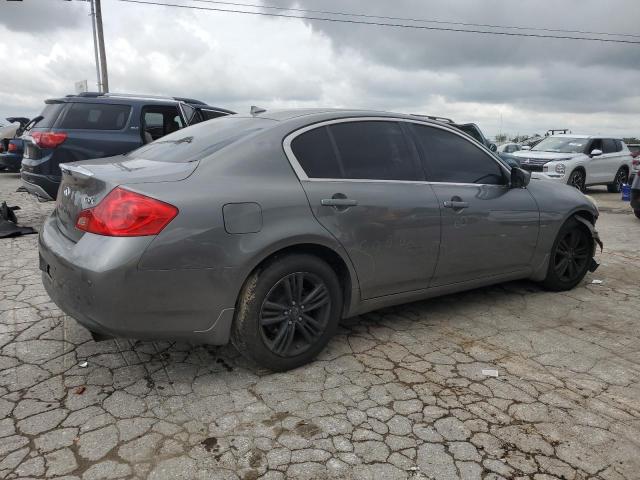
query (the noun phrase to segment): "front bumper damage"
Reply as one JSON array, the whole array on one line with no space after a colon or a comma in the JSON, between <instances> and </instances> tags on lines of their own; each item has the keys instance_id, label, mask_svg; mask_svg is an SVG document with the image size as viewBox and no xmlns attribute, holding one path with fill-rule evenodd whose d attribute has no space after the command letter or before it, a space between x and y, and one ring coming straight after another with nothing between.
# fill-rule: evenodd
<instances>
[{"instance_id":1,"label":"front bumper damage","mask_svg":"<svg viewBox=\"0 0 640 480\"><path fill-rule=\"evenodd\" d=\"M602 253L603 247L603 243L600 237L598 232L593 224L583 217L579 215L575 215L576 220L577 220L584 224L590 231L592 235L594 242L594 249L589 267L589 272L595 272L599 266L599 265L595 259L596 248L595 247L596 243L600 248Z\"/></svg>"}]
</instances>

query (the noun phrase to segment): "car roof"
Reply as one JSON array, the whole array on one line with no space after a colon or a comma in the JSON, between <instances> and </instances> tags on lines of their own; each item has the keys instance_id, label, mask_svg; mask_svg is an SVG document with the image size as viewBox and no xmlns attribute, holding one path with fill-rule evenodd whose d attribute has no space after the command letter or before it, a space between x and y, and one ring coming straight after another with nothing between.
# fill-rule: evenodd
<instances>
[{"instance_id":1,"label":"car roof","mask_svg":"<svg viewBox=\"0 0 640 480\"><path fill-rule=\"evenodd\" d=\"M576 134L556 134L549 137L557 137L561 138L564 137L573 138L596 139L611 139L622 140L622 137L617 136L603 135L596 135ZM548 136L544 138L549 138Z\"/></svg>"},{"instance_id":2,"label":"car roof","mask_svg":"<svg viewBox=\"0 0 640 480\"><path fill-rule=\"evenodd\" d=\"M209 109L222 112L229 114L233 114L236 112L223 108L209 105L199 100L183 97L167 97L147 95L112 93L103 94L96 92L86 92L84 93L68 95L64 97L53 98L45 100L45 104L58 103L97 103L124 104L128 105L143 102L146 104L167 105L174 105L180 102L188 103L193 106Z\"/></svg>"},{"instance_id":3,"label":"car roof","mask_svg":"<svg viewBox=\"0 0 640 480\"><path fill-rule=\"evenodd\" d=\"M303 109L290 109L268 110L252 115L253 117L269 119L284 122L295 119L302 120L309 123L331 119L358 117L400 118L423 123L430 123L442 125L447 123L432 120L427 117L408 114L383 111L356 109L322 108L305 108ZM249 117L250 115L237 114L241 116Z\"/></svg>"}]
</instances>

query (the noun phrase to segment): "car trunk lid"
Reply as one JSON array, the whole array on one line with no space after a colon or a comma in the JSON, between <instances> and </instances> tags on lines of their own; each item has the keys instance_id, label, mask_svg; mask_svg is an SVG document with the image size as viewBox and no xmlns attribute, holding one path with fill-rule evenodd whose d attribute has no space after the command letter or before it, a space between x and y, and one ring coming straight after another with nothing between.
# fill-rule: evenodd
<instances>
[{"instance_id":1,"label":"car trunk lid","mask_svg":"<svg viewBox=\"0 0 640 480\"><path fill-rule=\"evenodd\" d=\"M137 158L129 158L125 156L118 156L109 158L65 164L61 164L62 178L56 201L56 212L57 224L60 231L72 241L77 242L85 233L75 227L79 213L83 210L95 207L108 193L116 187L142 183L173 182L185 179L196 169L198 162L180 163L161 162Z\"/></svg>"}]
</instances>

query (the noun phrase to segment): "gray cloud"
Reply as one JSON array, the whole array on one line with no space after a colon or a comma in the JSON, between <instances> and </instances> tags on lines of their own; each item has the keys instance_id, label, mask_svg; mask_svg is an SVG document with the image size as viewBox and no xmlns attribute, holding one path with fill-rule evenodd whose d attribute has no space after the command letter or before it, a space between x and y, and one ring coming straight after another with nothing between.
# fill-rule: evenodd
<instances>
[{"instance_id":1,"label":"gray cloud","mask_svg":"<svg viewBox=\"0 0 640 480\"><path fill-rule=\"evenodd\" d=\"M369 108L450 116L461 121L477 121L490 135L502 129L516 133L539 132L558 125L593 133L640 134L640 69L640 46L474 35L269 18L120 3L114 0L103 0L103 12L112 91L189 96L243 112L253 103L271 108L321 106ZM12 66L0 75L0 115L36 115L45 98L71 93L75 80L89 79L90 88L95 89L95 71L88 3L32 0L2 11L0 18L0 56L13 55ZM380 1L296 0L295 5L302 8L362 12L372 15L408 16L468 22L637 33L634 0L580 0L553 1L461 0L410 0ZM173 0L190 5L192 0ZM284 0L272 0L284 6Z\"/></svg>"}]
</instances>

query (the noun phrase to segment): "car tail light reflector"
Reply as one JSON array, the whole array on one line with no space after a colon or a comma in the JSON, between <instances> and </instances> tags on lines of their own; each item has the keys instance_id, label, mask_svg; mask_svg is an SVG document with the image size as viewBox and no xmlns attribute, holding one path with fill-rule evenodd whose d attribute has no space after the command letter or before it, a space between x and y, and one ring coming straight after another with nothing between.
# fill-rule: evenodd
<instances>
[{"instance_id":1,"label":"car tail light reflector","mask_svg":"<svg viewBox=\"0 0 640 480\"><path fill-rule=\"evenodd\" d=\"M79 212L76 222L76 228L83 231L106 236L127 237L157 235L173 220L178 213L178 209L174 206L150 197L124 189L116 186L97 206Z\"/></svg>"},{"instance_id":2,"label":"car tail light reflector","mask_svg":"<svg viewBox=\"0 0 640 480\"><path fill-rule=\"evenodd\" d=\"M67 138L67 134L64 132L33 132L31 136L34 142L38 147L45 148L55 148L64 142Z\"/></svg>"},{"instance_id":3,"label":"car tail light reflector","mask_svg":"<svg viewBox=\"0 0 640 480\"><path fill-rule=\"evenodd\" d=\"M7 149L8 152L14 152L18 149L16 144L10 142Z\"/></svg>"},{"instance_id":4,"label":"car tail light reflector","mask_svg":"<svg viewBox=\"0 0 640 480\"><path fill-rule=\"evenodd\" d=\"M640 158L635 158L632 160L632 164L635 168L636 167L640 166Z\"/></svg>"}]
</instances>

